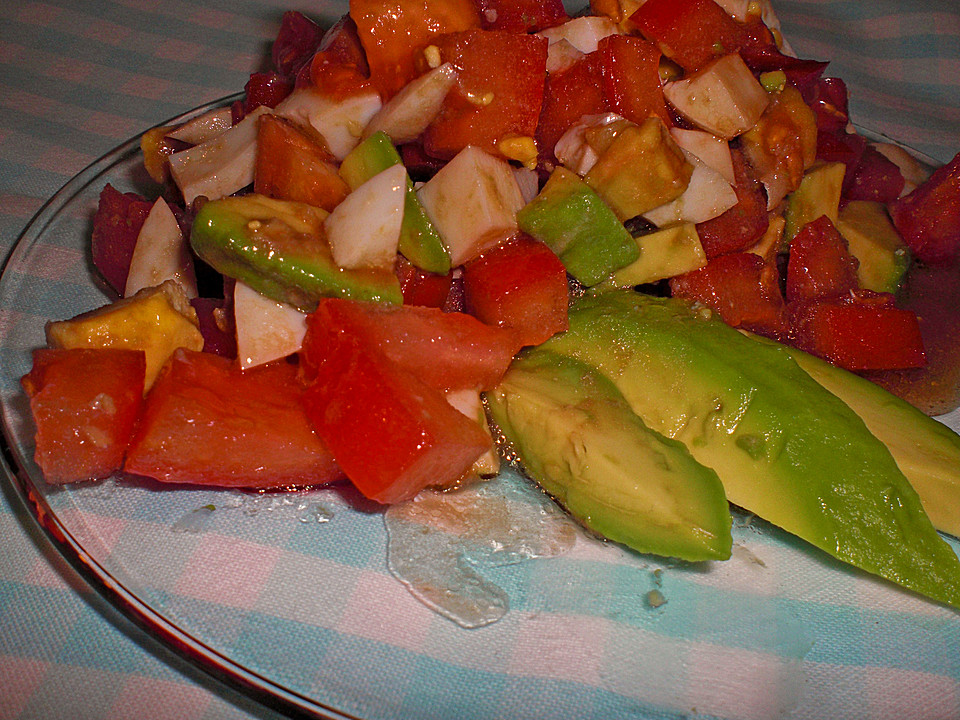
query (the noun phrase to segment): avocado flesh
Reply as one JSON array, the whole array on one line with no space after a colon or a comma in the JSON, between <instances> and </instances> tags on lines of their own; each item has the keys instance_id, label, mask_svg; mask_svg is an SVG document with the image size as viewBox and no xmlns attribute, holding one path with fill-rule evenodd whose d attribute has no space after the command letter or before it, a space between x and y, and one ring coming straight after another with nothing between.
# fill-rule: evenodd
<instances>
[{"instance_id":1,"label":"avocado flesh","mask_svg":"<svg viewBox=\"0 0 960 720\"><path fill-rule=\"evenodd\" d=\"M937 529L960 538L960 436L944 424L926 415L915 407L872 382L799 350L787 348L788 352L805 372L829 391L838 397L860 416L870 431L887 446L901 470L918 494L927 514Z\"/></svg>"},{"instance_id":2,"label":"avocado flesh","mask_svg":"<svg viewBox=\"0 0 960 720\"><path fill-rule=\"evenodd\" d=\"M710 312L677 300L650 297L629 291L612 291L585 296L570 311L570 330L549 340L542 348L591 363L610 378L649 427L684 443L697 460L718 472L730 501L794 534L839 559L942 602L960 607L960 561L932 526L917 495L882 442L875 438L858 415L804 372L781 346L758 342L725 325Z\"/></svg>"},{"instance_id":3,"label":"avocado flesh","mask_svg":"<svg viewBox=\"0 0 960 720\"><path fill-rule=\"evenodd\" d=\"M722 485L715 472L696 462L683 445L648 429L609 379L582 362L533 348L512 364L500 384L486 396L493 419L519 454L529 475L586 527L638 551L695 561L728 559L731 551L731 518Z\"/></svg>"},{"instance_id":4,"label":"avocado flesh","mask_svg":"<svg viewBox=\"0 0 960 720\"><path fill-rule=\"evenodd\" d=\"M851 254L858 260L857 274L862 288L879 292L897 293L903 281L910 264L910 253L890 219L883 204L869 201L850 201L839 213L836 226L846 240Z\"/></svg>"},{"instance_id":5,"label":"avocado flesh","mask_svg":"<svg viewBox=\"0 0 960 720\"><path fill-rule=\"evenodd\" d=\"M838 219L839 206L846 166L842 163L832 162L813 166L804 175L798 188L788 196L785 217L786 224L784 230L783 241L786 246L805 225L825 215L835 224Z\"/></svg>"},{"instance_id":6,"label":"avocado flesh","mask_svg":"<svg viewBox=\"0 0 960 720\"><path fill-rule=\"evenodd\" d=\"M450 256L436 229L427 216L408 175L399 245L399 252L413 264L426 271L446 275L451 269ZM381 131L373 134L364 140L347 155L341 164L339 173L353 191L365 182L384 170L403 161L387 134Z\"/></svg>"},{"instance_id":7,"label":"avocado flesh","mask_svg":"<svg viewBox=\"0 0 960 720\"><path fill-rule=\"evenodd\" d=\"M237 279L270 298L290 304L305 312L313 311L320 297L343 297L401 304L402 296L399 281L392 270L367 268L345 269L337 267L322 229L326 211L305 204L278 200L252 194L208 202L200 209L193 223L190 241L195 253L222 274Z\"/></svg>"},{"instance_id":8,"label":"avocado flesh","mask_svg":"<svg viewBox=\"0 0 960 720\"><path fill-rule=\"evenodd\" d=\"M623 224L598 195L573 172L557 166L539 194L516 214L519 229L544 243L556 253L570 274L584 285L591 286L608 277L610 273L636 260L640 254L637 245Z\"/></svg>"}]
</instances>

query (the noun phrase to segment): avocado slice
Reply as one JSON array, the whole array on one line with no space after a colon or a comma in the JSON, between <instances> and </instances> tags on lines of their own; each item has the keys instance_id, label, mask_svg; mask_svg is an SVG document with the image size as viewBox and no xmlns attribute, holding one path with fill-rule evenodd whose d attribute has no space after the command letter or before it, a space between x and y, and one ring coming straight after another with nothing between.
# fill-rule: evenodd
<instances>
[{"instance_id":1,"label":"avocado slice","mask_svg":"<svg viewBox=\"0 0 960 720\"><path fill-rule=\"evenodd\" d=\"M707 260L694 223L681 223L638 236L635 241L640 250L640 257L632 263L616 271L611 278L612 284L619 287L627 287L656 282L663 279L695 270L705 265Z\"/></svg>"},{"instance_id":2,"label":"avocado slice","mask_svg":"<svg viewBox=\"0 0 960 720\"><path fill-rule=\"evenodd\" d=\"M918 494L926 512L937 529L960 538L960 436L944 424L926 415L912 405L868 380L794 348L785 349L803 370L857 413L872 433L887 446L901 470Z\"/></svg>"},{"instance_id":3,"label":"avocado slice","mask_svg":"<svg viewBox=\"0 0 960 720\"><path fill-rule=\"evenodd\" d=\"M544 243L556 253L570 274L584 285L591 286L606 278L615 270L636 260L639 255L639 249L624 225L598 195L575 173L563 167L557 167L539 194L516 214L519 229Z\"/></svg>"},{"instance_id":4,"label":"avocado slice","mask_svg":"<svg viewBox=\"0 0 960 720\"><path fill-rule=\"evenodd\" d=\"M825 215L835 224L838 218L839 205L846 166L839 162L815 164L804 175L798 188L788 196L785 214L786 225L784 229L783 242L788 245L798 232L808 223Z\"/></svg>"},{"instance_id":5,"label":"avocado slice","mask_svg":"<svg viewBox=\"0 0 960 720\"><path fill-rule=\"evenodd\" d=\"M873 291L895 293L899 290L910 264L910 253L890 219L883 203L864 201L851 201L840 210L836 226L846 240L851 254L859 261L858 278L862 287Z\"/></svg>"},{"instance_id":6,"label":"avocado slice","mask_svg":"<svg viewBox=\"0 0 960 720\"><path fill-rule=\"evenodd\" d=\"M220 273L241 281L266 296L308 312L315 309L319 297L342 297L402 304L402 295L398 278L392 270L372 268L342 269L335 264L324 234L323 222L327 215L322 209L302 203L278 200L254 194L207 202L200 210L193 223L190 241L195 253Z\"/></svg>"},{"instance_id":7,"label":"avocado slice","mask_svg":"<svg viewBox=\"0 0 960 720\"><path fill-rule=\"evenodd\" d=\"M960 608L960 560L934 529L917 496L884 444L871 434L858 415L804 372L781 346L758 342L725 325L713 312L677 299L656 298L629 291L614 290L586 295L570 310L570 330L544 343L543 349L574 357L603 370L649 427L686 444L694 458L718 472L730 501L796 535L837 558L944 603Z\"/></svg>"},{"instance_id":8,"label":"avocado slice","mask_svg":"<svg viewBox=\"0 0 960 720\"><path fill-rule=\"evenodd\" d=\"M400 237L399 252L413 264L426 271L446 275L451 269L450 256L436 229L427 216L408 175ZM354 190L380 172L403 161L386 132L379 131L371 135L355 147L342 161L339 173L346 183Z\"/></svg>"},{"instance_id":9,"label":"avocado slice","mask_svg":"<svg viewBox=\"0 0 960 720\"><path fill-rule=\"evenodd\" d=\"M534 348L515 360L498 386L486 396L493 419L517 451L529 475L584 525L612 540L643 552L695 561L728 559L731 552L731 517L723 488L715 472L698 463L682 444L651 431L632 410L616 386L600 372L579 361Z\"/></svg>"}]
</instances>

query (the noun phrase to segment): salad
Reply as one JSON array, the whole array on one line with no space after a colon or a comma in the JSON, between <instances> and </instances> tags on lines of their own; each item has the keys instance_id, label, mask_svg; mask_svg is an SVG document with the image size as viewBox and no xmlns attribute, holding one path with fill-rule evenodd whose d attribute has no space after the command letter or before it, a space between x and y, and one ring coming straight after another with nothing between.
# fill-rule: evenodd
<instances>
[{"instance_id":1,"label":"salad","mask_svg":"<svg viewBox=\"0 0 960 720\"><path fill-rule=\"evenodd\" d=\"M754 488L733 488L728 473L641 408L641 395L654 395L648 376L635 395L615 382L610 360L584 355L574 346L593 347L591 311L630 320L605 343L627 353L629 333L648 334L631 308L636 297L723 321L715 354L742 342L733 327L793 348L790 362L817 379L810 392L839 394L870 431L849 442L878 460L876 483L858 478L857 498L886 494L867 520L866 546L851 548L838 528L819 538L790 517L825 506L821 491L774 510L778 524L840 557L947 603L960 605L960 562L937 537L927 513L940 504L939 529L957 534L959 438L896 403L889 413L921 428L941 465L909 471L892 437L866 419L892 399L855 385L861 406L841 392L853 381L805 363L809 353L848 371L884 372L922 369L933 341L897 292L921 266L954 267L960 250L960 156L927 178L924 167L894 146L870 143L850 128L844 83L825 76L826 63L793 57L770 8L757 2L596 0L590 14L569 18L561 2L446 0L429 6L353 1L349 14L327 31L299 13L287 13L273 48L273 71L253 74L242 100L177 127L156 128L143 135L144 162L161 191L155 199L103 189L90 246L95 267L119 300L92 312L47 324L47 343L23 380L37 428L36 461L51 484L111 477L119 472L163 482L266 489L349 482L368 498L387 505L407 501L427 487L456 487L497 472L497 435L562 503L569 496L527 437L556 437L564 427L533 425L529 433L503 411L503 393L554 372L529 412L563 418L567 410L598 401L575 394L553 406L550 387L601 393L613 427L636 426L625 446L631 453L649 443L687 468L655 492L694 509L660 528L642 507L625 533L564 503L584 524L641 551L702 559L693 546L673 543L677 532L712 538L708 558L729 555L729 501L751 508ZM888 562L887 544L907 544L906 568ZM830 521L842 527L866 505L845 509ZM788 403L794 384L784 376L772 382ZM781 482L797 483L799 460L790 461ZM746 340L745 354L773 347L760 339ZM748 439L746 453L756 460L767 450ZM484 400L500 404L492 426ZM631 505L620 493L604 507ZM905 534L883 540L890 524Z\"/></svg>"}]
</instances>

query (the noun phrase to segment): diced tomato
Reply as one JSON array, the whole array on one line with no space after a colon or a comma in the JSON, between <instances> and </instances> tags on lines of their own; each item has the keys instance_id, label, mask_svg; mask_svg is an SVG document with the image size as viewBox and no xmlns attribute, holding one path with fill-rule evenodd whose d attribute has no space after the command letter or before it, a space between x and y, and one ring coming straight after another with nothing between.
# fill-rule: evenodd
<instances>
[{"instance_id":1,"label":"diced tomato","mask_svg":"<svg viewBox=\"0 0 960 720\"><path fill-rule=\"evenodd\" d=\"M826 298L792 306L793 335L797 346L806 351L826 359L839 366L854 371L910 368L923 366L926 360L917 316L912 312L895 307L892 296L863 292L838 298Z\"/></svg>"},{"instance_id":2,"label":"diced tomato","mask_svg":"<svg viewBox=\"0 0 960 720\"><path fill-rule=\"evenodd\" d=\"M340 20L328 29L321 39L319 50L333 61L355 66L360 74L369 78L370 71L365 53L360 40L356 24L350 15L344 15Z\"/></svg>"},{"instance_id":3,"label":"diced tomato","mask_svg":"<svg viewBox=\"0 0 960 720\"><path fill-rule=\"evenodd\" d=\"M272 47L272 61L277 72L289 78L295 76L299 71L313 56L319 47L324 32L321 27L298 11L287 11L282 16L280 29Z\"/></svg>"},{"instance_id":4,"label":"diced tomato","mask_svg":"<svg viewBox=\"0 0 960 720\"><path fill-rule=\"evenodd\" d=\"M199 297L190 299L191 304L196 312L199 324L199 328L204 340L203 351L232 359L237 358L237 351L235 325L232 307L232 302L225 299Z\"/></svg>"},{"instance_id":5,"label":"diced tomato","mask_svg":"<svg viewBox=\"0 0 960 720\"><path fill-rule=\"evenodd\" d=\"M101 192L99 198L98 209L94 217L91 245L93 263L104 278L117 293L123 294L130 265L137 239L144 222L153 204L135 193L121 193L108 183Z\"/></svg>"},{"instance_id":6,"label":"diced tomato","mask_svg":"<svg viewBox=\"0 0 960 720\"><path fill-rule=\"evenodd\" d=\"M450 159L469 144L497 153L499 140L512 136L534 136L541 110L546 73L547 39L539 36L491 30L487 31L477 29L437 37L433 43L440 49L441 61L452 63L458 70L458 84L448 93L437 117L425 131L423 141L426 154L439 158Z\"/></svg>"},{"instance_id":7,"label":"diced tomato","mask_svg":"<svg viewBox=\"0 0 960 720\"><path fill-rule=\"evenodd\" d=\"M323 484L343 478L331 455L314 432L301 403L303 390L298 380L296 366L281 361L242 371L236 363L212 354L180 349L171 357L146 398L139 427L130 445L124 470L163 482L266 489Z\"/></svg>"},{"instance_id":8,"label":"diced tomato","mask_svg":"<svg viewBox=\"0 0 960 720\"><path fill-rule=\"evenodd\" d=\"M780 289L777 268L753 253L732 253L713 258L702 268L670 279L669 284L673 296L699 302L716 311L727 324L736 327L742 327L767 336L779 338L784 337L788 329L786 309Z\"/></svg>"},{"instance_id":9,"label":"diced tomato","mask_svg":"<svg viewBox=\"0 0 960 720\"><path fill-rule=\"evenodd\" d=\"M853 173L849 183L845 180L844 201L859 200L887 203L895 201L900 196L905 184L905 179L899 167L871 145L867 144Z\"/></svg>"},{"instance_id":10,"label":"diced tomato","mask_svg":"<svg viewBox=\"0 0 960 720\"><path fill-rule=\"evenodd\" d=\"M653 114L659 117L669 126L673 123L663 95L659 71L661 52L654 44L641 38L622 35L611 35L599 41L598 49L601 61L604 92L608 107L632 122L641 123Z\"/></svg>"},{"instance_id":11,"label":"diced tomato","mask_svg":"<svg viewBox=\"0 0 960 720\"><path fill-rule=\"evenodd\" d=\"M315 54L309 66L310 83L326 96L335 100L341 100L370 91L372 87L371 83L355 63L342 60L334 54L326 51L321 51Z\"/></svg>"},{"instance_id":12,"label":"diced tomato","mask_svg":"<svg viewBox=\"0 0 960 720\"><path fill-rule=\"evenodd\" d=\"M754 176L740 149L730 148L736 182L734 186L738 201L736 205L715 218L697 224L697 231L704 251L708 259L724 254L742 250L754 244L766 232L769 222L767 207L767 199L762 185Z\"/></svg>"},{"instance_id":13,"label":"diced tomato","mask_svg":"<svg viewBox=\"0 0 960 720\"><path fill-rule=\"evenodd\" d=\"M350 190L345 181L340 177L335 160L323 144L308 129L302 128L287 119L271 115L265 115L259 119L254 188L256 192L270 197L306 203L331 211L346 197Z\"/></svg>"},{"instance_id":14,"label":"diced tomato","mask_svg":"<svg viewBox=\"0 0 960 720\"><path fill-rule=\"evenodd\" d=\"M554 148L563 134L583 117L603 113L608 107L603 88L602 62L598 51L584 55L564 71L548 75L544 88L543 102L536 135L537 143L541 158L549 162L556 162Z\"/></svg>"},{"instance_id":15,"label":"diced tomato","mask_svg":"<svg viewBox=\"0 0 960 720\"><path fill-rule=\"evenodd\" d=\"M820 79L812 98L808 101L816 115L818 128L822 131L844 132L849 122L848 101L848 91L844 81L838 78L829 77Z\"/></svg>"},{"instance_id":16,"label":"diced tomato","mask_svg":"<svg viewBox=\"0 0 960 720\"><path fill-rule=\"evenodd\" d=\"M244 114L248 114L256 108L262 106L274 108L288 96L293 91L293 80L272 71L265 73L252 73L245 87Z\"/></svg>"},{"instance_id":17,"label":"diced tomato","mask_svg":"<svg viewBox=\"0 0 960 720\"><path fill-rule=\"evenodd\" d=\"M435 308L356 301L338 298L321 299L316 311L310 315L301 353L304 374L311 378L325 356L327 346L333 335L355 337L364 347L375 348L392 362L417 376L425 384L438 389L490 389L498 383L519 347L513 335L508 331L485 324L473 317L462 313L447 313Z\"/></svg>"},{"instance_id":18,"label":"diced tomato","mask_svg":"<svg viewBox=\"0 0 960 720\"><path fill-rule=\"evenodd\" d=\"M400 281L404 304L437 308L442 308L448 298L452 282L452 273L442 275L425 271L415 266L400 255L397 264L397 274Z\"/></svg>"},{"instance_id":19,"label":"diced tomato","mask_svg":"<svg viewBox=\"0 0 960 720\"><path fill-rule=\"evenodd\" d=\"M316 430L352 483L367 497L382 503L395 503L411 498L427 486L452 484L465 474L475 460L491 446L491 440L478 424L450 406L441 392L391 361L365 338L321 327L315 322L312 327L325 338L313 348L316 377L304 394L304 407ZM425 354L420 360L426 364L430 358Z\"/></svg>"},{"instance_id":20,"label":"diced tomato","mask_svg":"<svg viewBox=\"0 0 960 720\"><path fill-rule=\"evenodd\" d=\"M713 0L646 0L630 18L645 37L657 43L664 54L673 60L685 70L692 72L718 57L737 51L750 37L744 25L738 22Z\"/></svg>"},{"instance_id":21,"label":"diced tomato","mask_svg":"<svg viewBox=\"0 0 960 720\"><path fill-rule=\"evenodd\" d=\"M368 61L370 78L385 101L420 74L417 59L422 51L436 35L463 31L480 26L479 14L473 0L438 0L429 3L417 0L350 0L350 16L356 22L357 31Z\"/></svg>"},{"instance_id":22,"label":"diced tomato","mask_svg":"<svg viewBox=\"0 0 960 720\"><path fill-rule=\"evenodd\" d=\"M504 30L519 33L535 32L561 24L569 19L562 0L476 0L483 29Z\"/></svg>"},{"instance_id":23,"label":"diced tomato","mask_svg":"<svg viewBox=\"0 0 960 720\"><path fill-rule=\"evenodd\" d=\"M141 351L118 349L40 349L33 352L33 369L20 381L27 395L37 429L35 459L48 483L64 483L109 477L120 469L141 408L145 371L145 354Z\"/></svg>"},{"instance_id":24,"label":"diced tomato","mask_svg":"<svg viewBox=\"0 0 960 720\"><path fill-rule=\"evenodd\" d=\"M849 133L844 130L828 130L818 129L817 136L817 159L826 162L842 162L845 166L844 184L843 188L845 192L852 182L859 164L867 146L866 140L861 136L854 133Z\"/></svg>"},{"instance_id":25,"label":"diced tomato","mask_svg":"<svg viewBox=\"0 0 960 720\"><path fill-rule=\"evenodd\" d=\"M858 260L850 254L846 241L826 215L804 225L791 242L786 281L786 299L790 302L803 301L843 295L859 288L857 272Z\"/></svg>"},{"instance_id":26,"label":"diced tomato","mask_svg":"<svg viewBox=\"0 0 960 720\"><path fill-rule=\"evenodd\" d=\"M939 168L922 184L910 193L888 205L892 220L906 243L917 259L932 265L946 265L956 262L960 256L960 153L951 162Z\"/></svg>"},{"instance_id":27,"label":"diced tomato","mask_svg":"<svg viewBox=\"0 0 960 720\"><path fill-rule=\"evenodd\" d=\"M544 244L522 234L484 253L464 266L463 275L465 310L485 323L511 329L521 345L539 345L553 335L568 329L568 287L566 270L557 256Z\"/></svg>"}]
</instances>

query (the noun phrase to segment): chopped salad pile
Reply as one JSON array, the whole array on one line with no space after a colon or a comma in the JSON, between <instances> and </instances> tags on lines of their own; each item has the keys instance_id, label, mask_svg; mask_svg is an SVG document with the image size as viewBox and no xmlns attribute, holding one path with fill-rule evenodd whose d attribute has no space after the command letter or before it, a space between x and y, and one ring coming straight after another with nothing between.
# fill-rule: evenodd
<instances>
[{"instance_id":1,"label":"chopped salad pile","mask_svg":"<svg viewBox=\"0 0 960 720\"><path fill-rule=\"evenodd\" d=\"M914 263L953 265L960 255L960 156L932 174L895 145L869 142L852 129L843 81L825 74L827 63L793 56L768 5L756 0L593 0L590 13L570 18L559 0L444 0L433 2L351 0L349 13L326 31L301 13L286 12L272 51L273 71L252 74L243 99L178 126L157 127L142 136L144 164L161 191L153 199L104 187L90 242L94 265L118 299L105 307L47 325L48 346L35 352L33 369L23 380L37 426L36 460L49 483L65 483L127 474L176 483L267 489L325 484L347 478L368 498L387 504L498 471L499 463L481 396L496 386L518 352L567 330L569 297L585 289L626 288L707 305L730 325L778 340L857 372L922 367L926 355L917 315L898 305L897 292Z\"/></svg>"}]
</instances>

